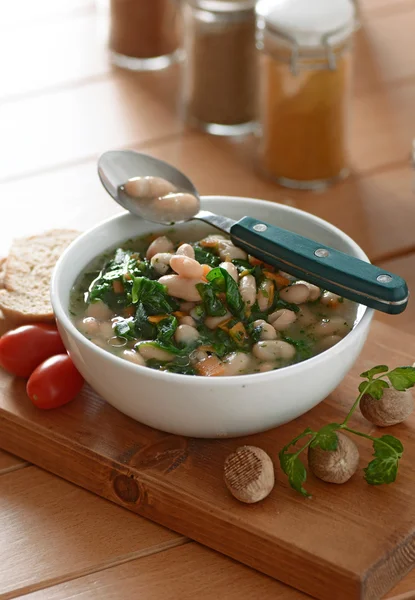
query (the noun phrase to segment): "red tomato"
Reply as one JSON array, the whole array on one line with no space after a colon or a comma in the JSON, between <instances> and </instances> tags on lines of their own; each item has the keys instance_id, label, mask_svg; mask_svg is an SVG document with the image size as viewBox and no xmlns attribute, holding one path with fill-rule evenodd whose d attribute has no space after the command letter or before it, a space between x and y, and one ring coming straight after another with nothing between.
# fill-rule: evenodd
<instances>
[{"instance_id":1,"label":"red tomato","mask_svg":"<svg viewBox=\"0 0 415 600\"><path fill-rule=\"evenodd\" d=\"M4 334L0 339L0 367L18 376L25 377L29 377L36 367L49 357L58 354L66 352L65 348L56 327L48 324L33 324L19 327Z\"/></svg>"},{"instance_id":2,"label":"red tomato","mask_svg":"<svg viewBox=\"0 0 415 600\"><path fill-rule=\"evenodd\" d=\"M75 367L70 357L66 354L61 354L49 358L37 367L30 377L27 383L26 390L29 397L35 406L42 409L52 409L63 405L71 401L80 391L84 383L84 379Z\"/></svg>"}]
</instances>

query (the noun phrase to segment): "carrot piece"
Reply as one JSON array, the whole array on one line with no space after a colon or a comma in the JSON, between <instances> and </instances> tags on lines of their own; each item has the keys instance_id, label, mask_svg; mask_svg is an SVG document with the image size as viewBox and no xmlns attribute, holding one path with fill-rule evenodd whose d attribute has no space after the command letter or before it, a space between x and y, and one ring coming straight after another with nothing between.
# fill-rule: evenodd
<instances>
[{"instance_id":1,"label":"carrot piece","mask_svg":"<svg viewBox=\"0 0 415 600\"><path fill-rule=\"evenodd\" d=\"M163 314L161 315L157 315L149 316L148 319L149 322L155 324L159 323L159 322L168 317L168 315L167 314Z\"/></svg>"},{"instance_id":2,"label":"carrot piece","mask_svg":"<svg viewBox=\"0 0 415 600\"><path fill-rule=\"evenodd\" d=\"M272 305L274 300L275 289L275 285L272 285L272 286L269 292L268 301L268 307L269 309Z\"/></svg>"},{"instance_id":3,"label":"carrot piece","mask_svg":"<svg viewBox=\"0 0 415 600\"><path fill-rule=\"evenodd\" d=\"M127 306L123 311L123 316L128 317L126 318L133 316L135 312L135 307L133 306Z\"/></svg>"},{"instance_id":4,"label":"carrot piece","mask_svg":"<svg viewBox=\"0 0 415 600\"><path fill-rule=\"evenodd\" d=\"M178 310L179 311L174 311L172 314L176 317L181 318L187 316L188 316L188 314L182 311Z\"/></svg>"},{"instance_id":5,"label":"carrot piece","mask_svg":"<svg viewBox=\"0 0 415 600\"><path fill-rule=\"evenodd\" d=\"M258 259L257 258L250 255L249 254L248 260L249 262L252 266L263 265L265 264L262 260Z\"/></svg>"},{"instance_id":6,"label":"carrot piece","mask_svg":"<svg viewBox=\"0 0 415 600\"><path fill-rule=\"evenodd\" d=\"M112 285L114 293L118 294L122 294L124 291L124 287L121 281L117 280L113 280Z\"/></svg>"},{"instance_id":7,"label":"carrot piece","mask_svg":"<svg viewBox=\"0 0 415 600\"><path fill-rule=\"evenodd\" d=\"M248 338L248 336L245 328L242 322L238 322L231 328L230 328L228 333L237 345L242 346L244 343Z\"/></svg>"},{"instance_id":8,"label":"carrot piece","mask_svg":"<svg viewBox=\"0 0 415 600\"><path fill-rule=\"evenodd\" d=\"M274 273L267 271L264 270L264 274L267 278L277 282L275 283L281 287L285 287L289 285L290 284L290 280L283 276L278 273Z\"/></svg>"},{"instance_id":9,"label":"carrot piece","mask_svg":"<svg viewBox=\"0 0 415 600\"><path fill-rule=\"evenodd\" d=\"M223 375L225 370L223 365L217 356L213 355L208 358L204 360L199 362L196 366L196 370L198 371L201 376L206 376L210 377L215 376L219 376Z\"/></svg>"},{"instance_id":10,"label":"carrot piece","mask_svg":"<svg viewBox=\"0 0 415 600\"><path fill-rule=\"evenodd\" d=\"M208 248L216 248L218 245L218 240L216 239L209 239L209 237L208 237L205 239L200 241L199 243L201 247Z\"/></svg>"},{"instance_id":11,"label":"carrot piece","mask_svg":"<svg viewBox=\"0 0 415 600\"><path fill-rule=\"evenodd\" d=\"M197 350L201 350L207 352L214 352L214 350L213 346L209 345L202 345L198 347Z\"/></svg>"},{"instance_id":12,"label":"carrot piece","mask_svg":"<svg viewBox=\"0 0 415 600\"><path fill-rule=\"evenodd\" d=\"M202 264L203 272L203 276L206 277L206 276L212 269L209 265L205 264Z\"/></svg>"},{"instance_id":13,"label":"carrot piece","mask_svg":"<svg viewBox=\"0 0 415 600\"><path fill-rule=\"evenodd\" d=\"M218 325L218 328L223 329L221 330L227 331L228 329L227 324L233 320L233 317L230 318Z\"/></svg>"}]
</instances>

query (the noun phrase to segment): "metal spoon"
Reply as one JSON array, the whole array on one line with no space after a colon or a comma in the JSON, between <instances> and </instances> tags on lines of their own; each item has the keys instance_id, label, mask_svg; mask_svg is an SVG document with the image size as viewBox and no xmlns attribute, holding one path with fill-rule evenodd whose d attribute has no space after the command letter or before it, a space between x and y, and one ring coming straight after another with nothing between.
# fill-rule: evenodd
<instances>
[{"instance_id":1,"label":"metal spoon","mask_svg":"<svg viewBox=\"0 0 415 600\"><path fill-rule=\"evenodd\" d=\"M203 221L228 234L233 242L251 255L271 265L334 293L385 313L398 314L404 311L407 305L409 293L406 282L400 277L361 260L307 238L250 217L244 217L238 221L200 209L200 197L195 187L189 179L177 169L165 162L144 154L129 150L105 152L98 160L98 173L103 186L116 202L132 213L148 220L163 224L178 223L193 219ZM157 213L160 200L156 198L142 198L127 192L135 189L137 178L160 178L172 184L179 194L190 194L193 198L192 214L175 214L176 218L172 219L170 214L167 219Z\"/></svg>"}]
</instances>

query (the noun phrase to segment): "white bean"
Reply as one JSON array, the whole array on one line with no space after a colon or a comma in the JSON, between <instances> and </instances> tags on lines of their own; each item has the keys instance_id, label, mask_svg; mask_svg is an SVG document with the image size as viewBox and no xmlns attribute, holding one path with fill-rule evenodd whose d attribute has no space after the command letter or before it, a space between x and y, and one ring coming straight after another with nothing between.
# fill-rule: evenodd
<instances>
[{"instance_id":1,"label":"white bean","mask_svg":"<svg viewBox=\"0 0 415 600\"><path fill-rule=\"evenodd\" d=\"M201 283L206 284L200 279L191 279L183 278L178 275L170 274L172 275L166 275L160 278L159 282L167 287L168 294L170 295L184 300L196 302L201 300L200 295L195 285Z\"/></svg>"},{"instance_id":2,"label":"white bean","mask_svg":"<svg viewBox=\"0 0 415 600\"><path fill-rule=\"evenodd\" d=\"M188 313L194 308L195 304L196 303L190 302L184 302L180 303L180 311Z\"/></svg>"},{"instance_id":3,"label":"white bean","mask_svg":"<svg viewBox=\"0 0 415 600\"><path fill-rule=\"evenodd\" d=\"M256 297L256 281L253 275L248 274L241 279L239 283L239 289L242 299L247 306L251 306L255 303Z\"/></svg>"},{"instance_id":4,"label":"white bean","mask_svg":"<svg viewBox=\"0 0 415 600\"><path fill-rule=\"evenodd\" d=\"M113 315L113 312L103 301L99 300L90 303L87 309L86 313L88 317L92 317L101 321L105 321L110 319Z\"/></svg>"},{"instance_id":5,"label":"white bean","mask_svg":"<svg viewBox=\"0 0 415 600\"><path fill-rule=\"evenodd\" d=\"M174 250L174 246L171 240L165 236L159 236L150 244L146 253L146 257L149 261L156 253L172 253Z\"/></svg>"},{"instance_id":6,"label":"white bean","mask_svg":"<svg viewBox=\"0 0 415 600\"><path fill-rule=\"evenodd\" d=\"M99 323L95 318L91 317L87 317L83 319L78 323L78 329L80 329L84 334L91 335L95 335L99 333Z\"/></svg>"},{"instance_id":7,"label":"white bean","mask_svg":"<svg viewBox=\"0 0 415 600\"><path fill-rule=\"evenodd\" d=\"M233 278L236 283L239 279L239 275L237 267L231 262L230 261L226 261L219 264L220 268L222 268L227 271L229 275Z\"/></svg>"},{"instance_id":8,"label":"white bean","mask_svg":"<svg viewBox=\"0 0 415 600\"><path fill-rule=\"evenodd\" d=\"M180 317L179 320L180 325L186 325L194 327L196 326L196 321L190 316L186 316L184 317Z\"/></svg>"},{"instance_id":9,"label":"white bean","mask_svg":"<svg viewBox=\"0 0 415 600\"><path fill-rule=\"evenodd\" d=\"M260 311L266 311L269 307L271 303L272 299L272 290L274 285L272 281L266 278L260 285L259 290L257 294L257 300Z\"/></svg>"},{"instance_id":10,"label":"white bean","mask_svg":"<svg viewBox=\"0 0 415 600\"><path fill-rule=\"evenodd\" d=\"M254 322L253 324L255 328L260 327L261 329L260 339L263 340L272 340L277 339L277 333L273 326L265 321L265 320L260 319L255 321Z\"/></svg>"},{"instance_id":11,"label":"white bean","mask_svg":"<svg viewBox=\"0 0 415 600\"><path fill-rule=\"evenodd\" d=\"M291 281L295 279L295 277L281 270L279 270L278 273L283 277Z\"/></svg>"},{"instance_id":12,"label":"white bean","mask_svg":"<svg viewBox=\"0 0 415 600\"><path fill-rule=\"evenodd\" d=\"M175 255L171 257L170 264L171 268L178 274L183 278L192 279L199 279L203 277L204 273L202 265L197 261L191 258L185 256Z\"/></svg>"},{"instance_id":13,"label":"white bean","mask_svg":"<svg viewBox=\"0 0 415 600\"><path fill-rule=\"evenodd\" d=\"M264 362L259 365L259 371L262 372L266 372L274 370L276 367L277 366L273 363L269 362Z\"/></svg>"},{"instance_id":14,"label":"white bean","mask_svg":"<svg viewBox=\"0 0 415 600\"><path fill-rule=\"evenodd\" d=\"M190 244L186 243L180 245L176 251L176 254L185 256L189 258L195 259L195 253L193 248Z\"/></svg>"},{"instance_id":15,"label":"white bean","mask_svg":"<svg viewBox=\"0 0 415 600\"><path fill-rule=\"evenodd\" d=\"M218 252L220 257L222 261L230 261L234 259L242 259L247 260L247 253L243 250L235 246L230 240L225 239L219 241L218 248Z\"/></svg>"},{"instance_id":16,"label":"white bean","mask_svg":"<svg viewBox=\"0 0 415 600\"><path fill-rule=\"evenodd\" d=\"M163 275L167 273L170 267L170 259L174 256L170 253L164 252L162 253L158 253L154 255L151 259L151 264L155 270L159 275Z\"/></svg>"},{"instance_id":17,"label":"white bean","mask_svg":"<svg viewBox=\"0 0 415 600\"><path fill-rule=\"evenodd\" d=\"M276 331L284 331L292 324L296 321L297 317L295 312L287 309L279 309L267 317L272 326Z\"/></svg>"},{"instance_id":18,"label":"white bean","mask_svg":"<svg viewBox=\"0 0 415 600\"><path fill-rule=\"evenodd\" d=\"M295 353L295 348L286 342L279 340L273 340L269 341L261 341L256 343L253 347L253 353L260 361L271 361L277 359L290 359L294 357Z\"/></svg>"},{"instance_id":19,"label":"white bean","mask_svg":"<svg viewBox=\"0 0 415 600\"><path fill-rule=\"evenodd\" d=\"M295 285L302 284L306 285L308 287L309 291L309 296L308 301L315 301L320 297L321 293L321 289L317 286L306 281L302 280L297 280L295 284Z\"/></svg>"},{"instance_id":20,"label":"white bean","mask_svg":"<svg viewBox=\"0 0 415 600\"><path fill-rule=\"evenodd\" d=\"M211 247L218 246L220 242L226 240L225 236L224 236L220 234L211 234L206 237L202 239L200 243L202 247L206 244L206 247Z\"/></svg>"},{"instance_id":21,"label":"white bean","mask_svg":"<svg viewBox=\"0 0 415 600\"><path fill-rule=\"evenodd\" d=\"M321 339L317 346L319 351L323 351L328 349L337 344L342 338L341 336L337 335L330 335Z\"/></svg>"},{"instance_id":22,"label":"white bean","mask_svg":"<svg viewBox=\"0 0 415 600\"><path fill-rule=\"evenodd\" d=\"M196 328L192 326L185 324L180 324L176 330L174 336L177 343L185 345L190 343L199 339L200 335Z\"/></svg>"},{"instance_id":23,"label":"white bean","mask_svg":"<svg viewBox=\"0 0 415 600\"><path fill-rule=\"evenodd\" d=\"M317 321L317 317L316 316L310 309L307 305L301 305L299 310L297 314L297 318L298 322L302 327L306 327L316 322Z\"/></svg>"},{"instance_id":24,"label":"white bean","mask_svg":"<svg viewBox=\"0 0 415 600\"><path fill-rule=\"evenodd\" d=\"M138 350L140 354L146 361L152 359L158 360L163 362L172 360L175 356L173 354L163 349L159 348L155 346L150 343L142 343L138 346Z\"/></svg>"},{"instance_id":25,"label":"white bean","mask_svg":"<svg viewBox=\"0 0 415 600\"><path fill-rule=\"evenodd\" d=\"M205 318L204 324L210 329L216 329L219 325L227 320L232 316L230 312L228 310L225 315L216 317L212 316L209 316Z\"/></svg>"},{"instance_id":26,"label":"white bean","mask_svg":"<svg viewBox=\"0 0 415 600\"><path fill-rule=\"evenodd\" d=\"M151 203L150 210L153 215L155 214L159 216L160 220L165 223L177 221L183 221L189 219L197 213L199 209L199 201L197 197L189 193L173 192L155 199Z\"/></svg>"},{"instance_id":27,"label":"white bean","mask_svg":"<svg viewBox=\"0 0 415 600\"><path fill-rule=\"evenodd\" d=\"M138 353L134 350L124 350L122 354L123 358L124 358L130 362L143 366L146 364L144 358Z\"/></svg>"},{"instance_id":28,"label":"white bean","mask_svg":"<svg viewBox=\"0 0 415 600\"><path fill-rule=\"evenodd\" d=\"M151 199L166 195L176 190L175 186L171 183L163 178L151 176L144 177L139 177L131 178L124 186L125 192L130 196L134 198L147 199L145 198Z\"/></svg>"},{"instance_id":29,"label":"white bean","mask_svg":"<svg viewBox=\"0 0 415 600\"><path fill-rule=\"evenodd\" d=\"M310 291L307 285L303 283L299 283L295 282L291 286L284 288L280 290L280 295L281 299L289 303L297 304L301 304L307 302L310 295Z\"/></svg>"},{"instance_id":30,"label":"white bean","mask_svg":"<svg viewBox=\"0 0 415 600\"><path fill-rule=\"evenodd\" d=\"M195 364L203 360L207 359L209 355L208 355L206 351L198 349L196 349L191 353L189 357L192 364Z\"/></svg>"},{"instance_id":31,"label":"white bean","mask_svg":"<svg viewBox=\"0 0 415 600\"><path fill-rule=\"evenodd\" d=\"M341 296L338 295L334 293L327 291L325 291L322 296L320 302L324 305L334 307L338 304L341 297Z\"/></svg>"},{"instance_id":32,"label":"white bean","mask_svg":"<svg viewBox=\"0 0 415 600\"><path fill-rule=\"evenodd\" d=\"M111 322L106 321L100 323L100 328L99 326L101 337L102 337L107 340L108 340L115 335L112 324Z\"/></svg>"},{"instance_id":33,"label":"white bean","mask_svg":"<svg viewBox=\"0 0 415 600\"><path fill-rule=\"evenodd\" d=\"M245 353L239 352L233 352L225 357L223 360L224 374L226 376L245 374L250 365L251 359L249 355Z\"/></svg>"},{"instance_id":34,"label":"white bean","mask_svg":"<svg viewBox=\"0 0 415 600\"><path fill-rule=\"evenodd\" d=\"M343 317L338 316L334 316L328 319L324 319L314 325L312 329L313 333L317 336L342 335L345 335L351 329Z\"/></svg>"}]
</instances>

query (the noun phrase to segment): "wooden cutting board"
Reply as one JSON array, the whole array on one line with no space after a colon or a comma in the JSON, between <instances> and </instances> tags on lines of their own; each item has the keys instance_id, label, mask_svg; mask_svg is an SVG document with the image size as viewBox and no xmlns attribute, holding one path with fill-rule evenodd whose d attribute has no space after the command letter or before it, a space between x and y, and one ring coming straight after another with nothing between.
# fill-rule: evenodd
<instances>
[{"instance_id":1,"label":"wooden cutting board","mask_svg":"<svg viewBox=\"0 0 415 600\"><path fill-rule=\"evenodd\" d=\"M121 414L87 389L72 403L54 411L39 411L32 406L25 393L25 382L0 371L0 446L5 449L122 506L194 539L290 585L324 600L378 600L415 565L415 415L405 423L386 430L401 439L405 447L397 482L389 486L372 487L364 482L361 470L344 486L326 484L310 476L306 488L313 493L313 499L304 499L292 491L278 465L277 450L307 426L317 428L326 422L341 421L356 395L360 372L383 362L391 367L412 364L415 359L415 338L379 323L374 323L369 339L356 366L339 387L326 401L294 422L268 432L240 439L204 440L173 436L142 425ZM275 461L277 482L270 496L258 505L242 505L231 497L224 485L222 472L225 457L238 446L245 443L258 445L270 454ZM372 452L366 441L355 438L360 448L362 469L369 461ZM353 424L368 432L377 430L358 414L353 419Z\"/></svg>"}]
</instances>

